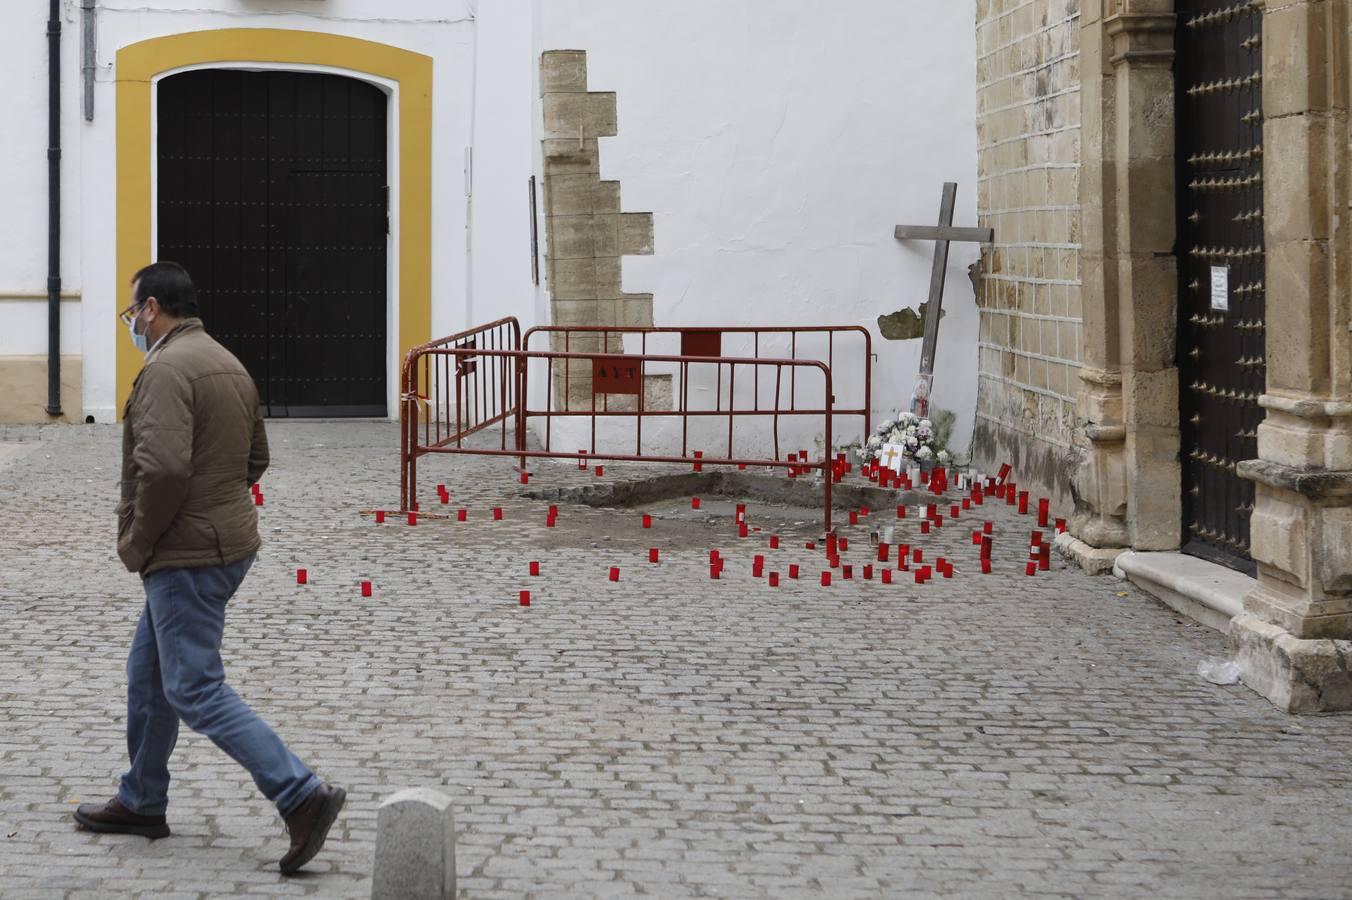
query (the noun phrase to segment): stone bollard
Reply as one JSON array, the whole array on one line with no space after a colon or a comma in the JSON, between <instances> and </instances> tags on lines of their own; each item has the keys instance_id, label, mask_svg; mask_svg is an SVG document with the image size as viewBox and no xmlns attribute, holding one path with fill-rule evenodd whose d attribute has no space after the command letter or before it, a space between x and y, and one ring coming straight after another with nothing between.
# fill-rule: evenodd
<instances>
[{"instance_id":1,"label":"stone bollard","mask_svg":"<svg viewBox=\"0 0 1352 900\"><path fill-rule=\"evenodd\" d=\"M426 788L413 788L400 791L386 799L379 808L372 895L372 900L446 900L455 896L455 837L450 798L438 791Z\"/></svg>"}]
</instances>

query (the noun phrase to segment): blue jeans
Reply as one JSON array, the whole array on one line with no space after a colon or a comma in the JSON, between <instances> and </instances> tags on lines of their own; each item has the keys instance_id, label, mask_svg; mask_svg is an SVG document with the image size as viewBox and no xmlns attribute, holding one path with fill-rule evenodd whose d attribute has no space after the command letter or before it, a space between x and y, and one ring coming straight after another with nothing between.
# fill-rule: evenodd
<instances>
[{"instance_id":1,"label":"blue jeans","mask_svg":"<svg viewBox=\"0 0 1352 900\"><path fill-rule=\"evenodd\" d=\"M221 648L226 606L254 561L252 556L229 565L198 568L178 568L155 571L143 579L147 600L134 635L128 659L128 748L132 766L122 777L117 799L130 811L143 815L164 815L170 778L168 762L177 740L179 720L204 735L249 772L262 793L275 803L283 817L293 812L321 782L289 749L277 735L225 682Z\"/></svg>"}]
</instances>

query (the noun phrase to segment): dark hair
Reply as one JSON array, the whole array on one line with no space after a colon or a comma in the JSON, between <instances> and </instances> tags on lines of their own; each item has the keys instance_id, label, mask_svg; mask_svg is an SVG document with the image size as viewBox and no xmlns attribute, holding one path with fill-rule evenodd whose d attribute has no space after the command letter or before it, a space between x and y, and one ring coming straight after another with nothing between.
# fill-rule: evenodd
<instances>
[{"instance_id":1,"label":"dark hair","mask_svg":"<svg viewBox=\"0 0 1352 900\"><path fill-rule=\"evenodd\" d=\"M162 308L175 317L194 317L198 315L197 291L189 274L181 265L173 262L161 261L144 267L133 277L132 282L136 287L134 298L137 304L144 303L147 298L155 297Z\"/></svg>"}]
</instances>

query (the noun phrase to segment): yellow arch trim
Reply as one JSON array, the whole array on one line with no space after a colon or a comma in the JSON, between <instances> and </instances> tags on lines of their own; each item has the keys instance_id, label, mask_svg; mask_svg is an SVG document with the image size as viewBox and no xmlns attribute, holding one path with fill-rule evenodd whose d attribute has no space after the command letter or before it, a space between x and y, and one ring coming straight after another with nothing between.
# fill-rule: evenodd
<instances>
[{"instance_id":1,"label":"yellow arch trim","mask_svg":"<svg viewBox=\"0 0 1352 900\"><path fill-rule=\"evenodd\" d=\"M185 67L229 63L260 63L326 66L367 74L398 83L398 143L400 187L399 306L399 361L411 347L431 339L432 183L432 58L418 53L371 41L319 32L281 29L220 29L177 34L142 41L119 49L116 58L116 296L119 310L134 272L152 261L152 173L154 166L151 117L153 80L162 73ZM116 393L119 416L142 361L133 347L120 334L116 344Z\"/></svg>"}]
</instances>

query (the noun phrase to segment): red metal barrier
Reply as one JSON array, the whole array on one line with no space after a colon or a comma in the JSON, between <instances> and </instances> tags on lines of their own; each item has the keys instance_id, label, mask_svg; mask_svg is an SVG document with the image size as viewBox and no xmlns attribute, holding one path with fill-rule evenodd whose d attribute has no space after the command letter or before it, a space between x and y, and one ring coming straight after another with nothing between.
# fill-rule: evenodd
<instances>
[{"instance_id":1,"label":"red metal barrier","mask_svg":"<svg viewBox=\"0 0 1352 900\"><path fill-rule=\"evenodd\" d=\"M861 416L869 429L871 340L866 330L853 326L822 328L660 328L550 327L533 329L525 334L554 333L569 347L577 334L641 334L644 352L638 354L532 350L520 342L516 320L506 319L410 350L403 367L401 509L409 512L415 499L417 458L436 453L517 457L523 470L529 458L578 459L776 467L822 472L825 531L831 530L831 453L834 418L840 415ZM858 332L864 337L864 396L862 406L837 409L833 389L834 340L839 332ZM781 459L779 429L781 418L804 416L821 417L826 450L820 462ZM643 453L644 419L680 417L682 438L680 455ZM738 453L735 446L736 421L754 417L772 421L773 455ZM726 454L708 457L690 448L690 422L713 417L727 420ZM554 418L581 416L590 417L591 449L574 452L553 449ZM631 419L635 422L633 454L603 451L597 445L598 419ZM652 366L678 367L679 389L673 384L672 408L647 409L645 386ZM713 367L714 408L693 408L690 372ZM722 333L752 334L756 356L721 356ZM796 356L803 333L827 334L827 361ZM822 375L820 401L800 408L798 378L814 370ZM590 403L581 408L569 403L574 368L590 372ZM650 334L680 335L682 354L646 353ZM789 335L790 357L761 357L764 334ZM497 424L501 429L498 446L466 446L465 439ZM527 424L531 418L544 419L543 449L527 450ZM530 385L543 386L546 409L529 409ZM750 406L739 406L738 372L752 385ZM555 405L556 369L562 369L563 403ZM762 377L767 388L773 385L772 401L762 404ZM507 421L513 422L513 438L508 440ZM531 373L543 369L543 383Z\"/></svg>"},{"instance_id":2,"label":"red metal barrier","mask_svg":"<svg viewBox=\"0 0 1352 900\"><path fill-rule=\"evenodd\" d=\"M531 350L531 338L538 334L551 336L555 344L552 349L568 352L591 349L572 347L575 338L605 335L605 346L595 349L610 350L611 336L637 335L639 339L638 354L650 353L650 339L667 335L678 336L680 341L675 355L698 357L723 357L723 336L750 336L752 343L750 358L762 358L763 344L772 343L777 338L787 338L787 359L819 360L836 372L836 338L841 335L862 338L862 397L858 403L843 405L836 398L835 416L861 416L864 421L863 435L871 435L871 375L872 365L871 332L861 326L567 326L535 326L525 332L521 349ZM818 355L800 355L801 344L813 336L825 337L826 353ZM588 410L577 411L563 410L531 411L529 415L569 416L591 414ZM790 377L788 411L793 411L796 405L796 370ZM760 387L757 383L752 389L758 400ZM762 411L754 408L745 412L753 416ZM659 348L652 353L671 352ZM783 354L776 352L775 357L784 358ZM721 383L715 389L721 394ZM564 385L565 397L569 387Z\"/></svg>"},{"instance_id":3,"label":"red metal barrier","mask_svg":"<svg viewBox=\"0 0 1352 900\"><path fill-rule=\"evenodd\" d=\"M504 378L506 360L493 358L498 368L481 369L479 350L520 350L521 330L517 318L509 317L410 349L403 365L401 388L401 509L407 511L415 497L411 477L416 456L453 443L458 446L465 438L499 423L502 427L502 445L506 448L507 422L518 418L522 408L515 378ZM455 364L455 374L435 368Z\"/></svg>"}]
</instances>

